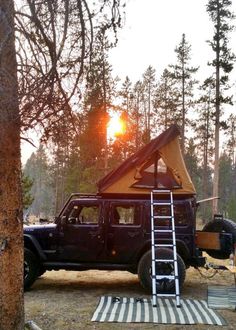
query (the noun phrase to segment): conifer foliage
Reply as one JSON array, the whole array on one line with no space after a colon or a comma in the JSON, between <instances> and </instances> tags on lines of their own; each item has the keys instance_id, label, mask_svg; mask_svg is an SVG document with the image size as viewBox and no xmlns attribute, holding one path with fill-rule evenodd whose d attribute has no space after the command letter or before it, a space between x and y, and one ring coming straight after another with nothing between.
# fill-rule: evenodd
<instances>
[{"instance_id":1,"label":"conifer foliage","mask_svg":"<svg viewBox=\"0 0 236 330\"><path fill-rule=\"evenodd\" d=\"M233 68L233 61L235 60L235 56L228 47L228 39L229 33L233 28L231 22L234 16L231 12L231 7L232 1L228 0L209 0L207 7L207 11L214 25L214 34L212 39L209 43L215 55L213 59L209 64L214 67L214 75L215 95L214 99L215 109L215 119L214 147L215 151L214 156L214 169L213 192L214 197L219 195L219 167L220 145L220 134L222 110L222 104L232 104L232 97L230 96L224 95L223 90L227 88L229 78L229 74ZM218 202L217 198L214 202L213 209L214 213L218 212Z\"/></svg>"},{"instance_id":2,"label":"conifer foliage","mask_svg":"<svg viewBox=\"0 0 236 330\"><path fill-rule=\"evenodd\" d=\"M158 78L156 69L150 65L140 75L140 79L134 83L127 75L123 81L113 77L108 55L111 43L104 25L94 31L93 38L93 51L89 56L85 57L84 68L85 75L81 75L77 85L78 97L72 97L74 104L70 108L70 115L63 113L50 119L46 118L45 133L50 146L47 161L47 170L51 179L52 204L54 208L46 213L58 211L70 193L75 191L86 192L96 192L96 182L108 172L118 165L131 154L175 122L179 125L181 133L181 144L189 171L196 187L200 199L212 196L212 188L216 181L213 177L212 172L213 167L217 162L217 156L214 151L217 139L217 122L226 129L227 143L223 147L222 155L219 154L219 170L222 176L230 161L230 177L234 177L235 163L235 138L233 133L235 129L233 117L226 121L221 120L225 105L233 101L227 91L229 83L229 74L232 70L234 57L227 47L228 43L227 34L231 31L232 27L229 23L233 16L230 10L231 1L215 0L209 1L206 8L213 22L215 31L212 41L208 42L215 54L218 48L219 54L209 63L213 70L213 74L202 82L197 82L198 63L192 64L191 44L188 40L188 36L183 33L174 51L176 56L176 63L169 64ZM109 120L114 114L123 119L125 126L123 133L112 137L108 135L107 127ZM221 186L222 179L220 178L219 196L224 195L230 197L219 204L219 211L229 215L233 207L226 204L234 194L232 185L228 186L227 194ZM210 204L204 204L200 211L205 221L211 217ZM217 82L217 62L220 74ZM217 97L217 83L220 88L220 93ZM32 205L32 210L36 210L34 201ZM221 106L217 115L217 104ZM47 134L48 124L49 128L52 134ZM32 166L31 159L28 165ZM66 122L61 119L66 118Z\"/></svg>"}]
</instances>

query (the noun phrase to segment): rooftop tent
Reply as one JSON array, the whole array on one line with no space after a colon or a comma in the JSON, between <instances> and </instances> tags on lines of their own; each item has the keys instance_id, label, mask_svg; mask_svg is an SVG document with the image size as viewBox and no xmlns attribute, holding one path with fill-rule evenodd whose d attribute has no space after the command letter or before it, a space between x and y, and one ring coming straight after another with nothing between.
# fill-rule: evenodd
<instances>
[{"instance_id":1,"label":"rooftop tent","mask_svg":"<svg viewBox=\"0 0 236 330\"><path fill-rule=\"evenodd\" d=\"M98 182L98 192L101 194L147 194L153 189L170 189L176 194L196 194L195 189L187 171L181 152L179 142L179 137L180 133L178 127L175 125L172 126L139 150L127 159L118 167L109 173Z\"/></svg>"}]
</instances>

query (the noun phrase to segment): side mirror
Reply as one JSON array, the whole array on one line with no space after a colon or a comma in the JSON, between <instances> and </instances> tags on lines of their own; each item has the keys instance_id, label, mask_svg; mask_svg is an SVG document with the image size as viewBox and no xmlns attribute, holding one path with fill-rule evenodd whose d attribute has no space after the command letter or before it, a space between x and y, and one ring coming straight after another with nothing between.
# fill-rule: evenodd
<instances>
[{"instance_id":1,"label":"side mirror","mask_svg":"<svg viewBox=\"0 0 236 330\"><path fill-rule=\"evenodd\" d=\"M57 217L56 219L56 223L60 232L63 231L64 227L65 228L67 221L66 216L61 216L63 217Z\"/></svg>"},{"instance_id":2,"label":"side mirror","mask_svg":"<svg viewBox=\"0 0 236 330\"><path fill-rule=\"evenodd\" d=\"M66 224L67 222L67 217L66 216L62 216L61 219L61 224L63 228Z\"/></svg>"}]
</instances>

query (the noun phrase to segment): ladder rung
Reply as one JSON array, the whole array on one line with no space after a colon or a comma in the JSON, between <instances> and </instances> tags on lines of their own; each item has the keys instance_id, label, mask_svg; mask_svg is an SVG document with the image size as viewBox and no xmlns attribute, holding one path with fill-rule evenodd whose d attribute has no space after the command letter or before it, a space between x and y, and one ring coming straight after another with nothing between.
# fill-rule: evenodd
<instances>
[{"instance_id":1,"label":"ladder rung","mask_svg":"<svg viewBox=\"0 0 236 330\"><path fill-rule=\"evenodd\" d=\"M173 204L174 203L166 202L153 202L152 205L157 206L169 206Z\"/></svg>"},{"instance_id":2,"label":"ladder rung","mask_svg":"<svg viewBox=\"0 0 236 330\"><path fill-rule=\"evenodd\" d=\"M172 259L155 259L155 262L173 262L176 260Z\"/></svg>"},{"instance_id":3,"label":"ladder rung","mask_svg":"<svg viewBox=\"0 0 236 330\"><path fill-rule=\"evenodd\" d=\"M152 190L153 195L154 194L163 193L171 193L171 190L163 189L161 190Z\"/></svg>"},{"instance_id":4,"label":"ladder rung","mask_svg":"<svg viewBox=\"0 0 236 330\"><path fill-rule=\"evenodd\" d=\"M176 245L170 244L154 244L155 247L173 247Z\"/></svg>"},{"instance_id":5,"label":"ladder rung","mask_svg":"<svg viewBox=\"0 0 236 330\"><path fill-rule=\"evenodd\" d=\"M175 275L155 275L154 279L155 278L158 280L163 279L167 278L165 279L170 279L174 280L176 278Z\"/></svg>"},{"instance_id":6,"label":"ladder rung","mask_svg":"<svg viewBox=\"0 0 236 330\"><path fill-rule=\"evenodd\" d=\"M166 230L167 229L164 230L154 229L155 234L156 233L160 232L161 233L170 233L175 231L173 230L168 230L170 229Z\"/></svg>"},{"instance_id":7,"label":"ladder rung","mask_svg":"<svg viewBox=\"0 0 236 330\"><path fill-rule=\"evenodd\" d=\"M161 219L159 220L164 219L170 219L173 217L170 215L168 216L154 215L153 214L153 218L156 219Z\"/></svg>"},{"instance_id":8,"label":"ladder rung","mask_svg":"<svg viewBox=\"0 0 236 330\"><path fill-rule=\"evenodd\" d=\"M160 297L164 296L165 297L176 297L176 294L172 294L164 293L162 294L157 294L154 296Z\"/></svg>"}]
</instances>

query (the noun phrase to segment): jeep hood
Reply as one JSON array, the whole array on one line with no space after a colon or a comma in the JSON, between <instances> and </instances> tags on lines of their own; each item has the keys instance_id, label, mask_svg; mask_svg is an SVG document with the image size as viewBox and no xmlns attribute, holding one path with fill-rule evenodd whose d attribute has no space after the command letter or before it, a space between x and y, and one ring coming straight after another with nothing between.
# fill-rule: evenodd
<instances>
[{"instance_id":1,"label":"jeep hood","mask_svg":"<svg viewBox=\"0 0 236 330\"><path fill-rule=\"evenodd\" d=\"M55 229L56 228L56 224L52 223L54 224L49 224L39 225L41 224L33 225L24 225L23 227L24 233L35 231L44 231L48 229L49 230Z\"/></svg>"}]
</instances>

